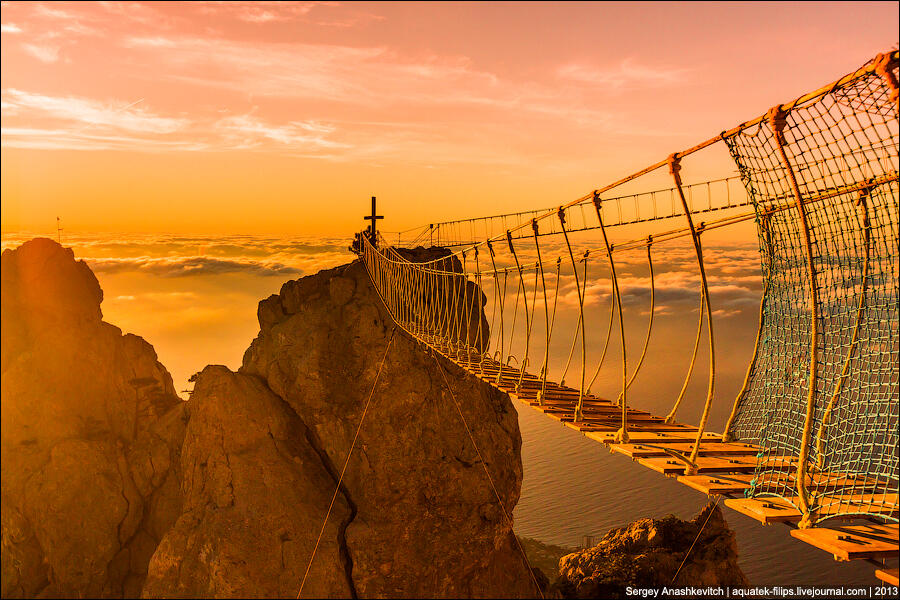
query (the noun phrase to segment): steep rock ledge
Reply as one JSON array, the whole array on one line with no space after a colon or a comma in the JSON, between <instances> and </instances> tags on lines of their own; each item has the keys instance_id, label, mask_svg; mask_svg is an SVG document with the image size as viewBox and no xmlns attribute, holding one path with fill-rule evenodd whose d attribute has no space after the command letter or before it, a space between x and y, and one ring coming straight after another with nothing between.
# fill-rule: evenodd
<instances>
[{"instance_id":1,"label":"steep rock ledge","mask_svg":"<svg viewBox=\"0 0 900 600\"><path fill-rule=\"evenodd\" d=\"M383 357L386 361L303 593L304 596L415 597L532 597L537 592L441 374L442 367L504 503L510 512L518 500L522 474L517 416L508 397L441 359L441 363L400 331L386 353L393 326L359 261L291 282L259 305L260 333L246 353L239 374L211 366L197 376L183 458L185 512L153 557L145 596L246 594L292 596L296 593ZM281 552L274 540L280 536L291 539ZM193 477L208 483L205 487L192 482ZM232 535L241 526L249 533Z\"/></svg>"},{"instance_id":2,"label":"steep rock ledge","mask_svg":"<svg viewBox=\"0 0 900 600\"><path fill-rule=\"evenodd\" d=\"M191 401L191 419L187 429L182 456L184 471L184 512L156 550L143 594L147 597L295 597L334 490L334 480L308 439L308 430L296 415L256 377L232 372L221 366L208 366L198 375ZM349 597L352 593L341 564L338 529L351 510L342 497L338 496L303 593L307 597Z\"/></svg>"},{"instance_id":3,"label":"steep rock ledge","mask_svg":"<svg viewBox=\"0 0 900 600\"><path fill-rule=\"evenodd\" d=\"M48 239L39 238L2 253L2 597L118 597L139 595L149 560L159 541L180 513L180 452L186 417L185 405L176 395L171 378L148 343L102 321L100 285L86 264L74 259L73 252Z\"/></svg>"}]
</instances>

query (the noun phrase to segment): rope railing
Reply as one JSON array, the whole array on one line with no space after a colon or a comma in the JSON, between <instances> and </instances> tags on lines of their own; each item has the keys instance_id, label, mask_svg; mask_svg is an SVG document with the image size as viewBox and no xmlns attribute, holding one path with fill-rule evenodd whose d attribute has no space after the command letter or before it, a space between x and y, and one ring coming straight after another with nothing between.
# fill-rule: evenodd
<instances>
[{"instance_id":1,"label":"rope railing","mask_svg":"<svg viewBox=\"0 0 900 600\"><path fill-rule=\"evenodd\" d=\"M897 51L822 88L558 208L436 224L410 238L440 248L404 248L360 235L357 251L389 313L404 331L474 374L589 431L610 431L621 444L638 432L674 432L692 443L686 452L666 452L686 466L686 475L696 472L710 438L715 406L729 417L715 441L738 440L759 446L757 467L748 496L782 498L802 512L801 528L838 516L863 515L896 522L898 485L898 295L898 196ZM752 356L738 396L727 400L716 397L715 287L709 280L706 235L711 231L756 221L762 274L762 295ZM684 382L666 417L654 417L637 409L630 386L654 368L647 358L658 308L657 277L652 252L685 241L696 263L698 317L696 338L687 341ZM740 176L683 185L680 173L692 155L716 144L730 154ZM646 264L650 307L641 344L629 343L625 316L630 284ZM626 183L634 182L668 164L673 187L612 198L604 194ZM691 399L690 385L705 334L709 372L705 396ZM616 379L609 401L591 391ZM629 239L623 225L640 225L639 236ZM727 189L738 180L742 190L714 193L717 185Z\"/></svg>"},{"instance_id":2,"label":"rope railing","mask_svg":"<svg viewBox=\"0 0 900 600\"><path fill-rule=\"evenodd\" d=\"M524 226L549 212L559 210L555 209L539 209L434 223L397 232L397 246L412 247L423 245L455 248L476 245L480 240L501 238L509 229L512 239L523 239L533 236ZM603 199L607 217L604 227L617 227L674 218L682 213L675 187L671 187L610 198ZM683 186L693 215L752 206L738 175ZM593 196L566 209L569 232L599 230L600 224L593 220ZM539 236L549 236L561 233L556 220L545 221Z\"/></svg>"}]
</instances>

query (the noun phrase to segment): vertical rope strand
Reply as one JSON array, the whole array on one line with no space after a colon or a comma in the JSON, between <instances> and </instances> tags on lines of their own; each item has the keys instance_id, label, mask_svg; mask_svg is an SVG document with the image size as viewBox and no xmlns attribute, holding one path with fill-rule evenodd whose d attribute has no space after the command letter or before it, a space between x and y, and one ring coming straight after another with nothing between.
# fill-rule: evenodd
<instances>
[{"instance_id":1,"label":"vertical rope strand","mask_svg":"<svg viewBox=\"0 0 900 600\"><path fill-rule=\"evenodd\" d=\"M510 252L514 259L519 277L519 285L523 292L523 303L526 325L526 334L524 354L521 363L521 367L517 384L516 385L516 393L520 390L528 362L528 358L531 328L531 321L528 308L527 290L525 286L523 271L513 245L512 238L510 233L507 229L507 239Z\"/></svg>"},{"instance_id":2,"label":"vertical rope strand","mask_svg":"<svg viewBox=\"0 0 900 600\"><path fill-rule=\"evenodd\" d=\"M580 330L582 342L582 364L581 385L579 389L579 394L574 413L574 422L578 423L583 420L583 404L585 376L586 346L584 332L584 299L582 293L577 271L577 267L569 240L565 225L565 212L563 208L560 208L557 214L559 219L573 269L579 305L579 318L575 334L576 340ZM564 385L561 380L560 385Z\"/></svg>"},{"instance_id":3,"label":"vertical rope strand","mask_svg":"<svg viewBox=\"0 0 900 600\"><path fill-rule=\"evenodd\" d=\"M815 522L806 481L808 470L807 464L815 406L817 386L819 330L818 323L818 289L816 281L817 276L812 245L812 233L810 229L804 204L796 178L785 150L786 141L783 133L787 117L786 113L779 104L768 112L768 121L774 135L775 143L783 166L788 176L794 196L802 231L802 237L807 265L808 283L808 298L810 315L809 374L807 405L798 460L797 487L799 507L804 516L797 527L806 528Z\"/></svg>"},{"instance_id":4,"label":"vertical rope strand","mask_svg":"<svg viewBox=\"0 0 900 600\"><path fill-rule=\"evenodd\" d=\"M690 462L695 463L699 453L715 391L715 350L712 317L708 286L699 234L694 226L689 207L684 195L680 173L680 160L677 153L669 156L669 165L684 212L689 227L696 254L701 280L701 286L702 302L705 302L707 326L709 342L709 379L707 396L698 428L697 438L690 456ZM686 469L686 475L696 474L696 467L692 465Z\"/></svg>"},{"instance_id":5,"label":"vertical rope strand","mask_svg":"<svg viewBox=\"0 0 900 600\"><path fill-rule=\"evenodd\" d=\"M532 224L537 261L540 277L545 317L545 351L540 373L541 383L541 387L537 394L537 400L539 405L543 405L544 396L546 392L546 383L549 357L550 339L550 328L549 307L548 303L545 277L538 238L539 227L536 220L532 218Z\"/></svg>"},{"instance_id":6,"label":"vertical rope strand","mask_svg":"<svg viewBox=\"0 0 900 600\"><path fill-rule=\"evenodd\" d=\"M629 438L627 426L627 357L622 305L614 261L612 257L612 248L608 239L602 216L602 202L598 191L593 191L593 201L600 226L601 233L608 258L614 294L614 300L617 308L622 354L622 387L619 398L622 410L621 427L616 436L616 441L626 444Z\"/></svg>"},{"instance_id":7,"label":"vertical rope strand","mask_svg":"<svg viewBox=\"0 0 900 600\"><path fill-rule=\"evenodd\" d=\"M652 236L648 236L647 247L647 252L648 266L650 278L651 293L648 326L641 354L634 369L630 378L625 386L626 391L631 386L643 364L649 345L651 337L655 310L655 280L651 249L652 245Z\"/></svg>"}]
</instances>

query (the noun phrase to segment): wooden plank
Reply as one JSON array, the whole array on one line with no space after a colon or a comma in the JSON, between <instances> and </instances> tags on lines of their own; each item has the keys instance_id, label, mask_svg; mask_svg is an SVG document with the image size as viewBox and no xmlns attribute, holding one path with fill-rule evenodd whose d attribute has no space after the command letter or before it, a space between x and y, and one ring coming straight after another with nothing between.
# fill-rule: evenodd
<instances>
[{"instance_id":1,"label":"wooden plank","mask_svg":"<svg viewBox=\"0 0 900 600\"><path fill-rule=\"evenodd\" d=\"M778 498L768 498L764 500L752 498L725 499L725 505L740 513L766 524L777 522L784 522L799 521L802 516L799 510L782 499Z\"/></svg>"},{"instance_id":2,"label":"wooden plank","mask_svg":"<svg viewBox=\"0 0 900 600\"><path fill-rule=\"evenodd\" d=\"M698 473L709 472L719 472L723 473L732 472L753 473L756 469L758 459L754 456L723 457L711 456L699 457L695 462ZM685 462L671 456L666 457L655 457L639 459L638 463L662 474L684 474L688 466ZM777 468L790 469L794 468L792 463L785 461L773 461L770 468Z\"/></svg>"},{"instance_id":3,"label":"wooden plank","mask_svg":"<svg viewBox=\"0 0 900 600\"><path fill-rule=\"evenodd\" d=\"M696 432L687 433L685 432L629 432L629 441L632 443L650 443L655 444L684 443L696 440ZM605 444L615 443L615 433L603 432L586 432L585 435L590 438ZM703 443L721 443L721 436L717 434L705 431Z\"/></svg>"},{"instance_id":4,"label":"wooden plank","mask_svg":"<svg viewBox=\"0 0 900 600\"><path fill-rule=\"evenodd\" d=\"M582 411L585 418L606 419L615 419L621 421L621 411L618 409L610 409L600 406L596 406L584 405ZM665 424L663 419L643 412L633 412L629 411L628 418L629 422L642 423L653 422L661 425ZM574 414L574 403L569 403L566 405L550 405L546 404L542 406L530 401L529 404L540 406L545 412L568 413ZM676 425L677 430L685 427L684 425Z\"/></svg>"},{"instance_id":5,"label":"wooden plank","mask_svg":"<svg viewBox=\"0 0 900 600\"><path fill-rule=\"evenodd\" d=\"M703 456L696 459L697 473L711 472L728 473L751 473L756 470L756 457L744 457L724 458L716 456ZM665 475L684 475L689 465L685 462L672 456L659 456L661 457L642 458L638 460L639 464Z\"/></svg>"},{"instance_id":6,"label":"wooden plank","mask_svg":"<svg viewBox=\"0 0 900 600\"><path fill-rule=\"evenodd\" d=\"M875 572L876 577L880 580L890 585L896 586L900 586L900 569L896 568L892 568L888 569L877 569Z\"/></svg>"},{"instance_id":7,"label":"wooden plank","mask_svg":"<svg viewBox=\"0 0 900 600\"><path fill-rule=\"evenodd\" d=\"M900 540L898 540L898 524L872 524L819 527L791 530L791 536L833 554L836 560L845 561L863 559L878 559L896 557L900 548Z\"/></svg>"},{"instance_id":8,"label":"wooden plank","mask_svg":"<svg viewBox=\"0 0 900 600\"><path fill-rule=\"evenodd\" d=\"M688 476L684 475L677 477L677 481L686 485L705 494L710 495L733 493L739 493L750 487L750 481L754 475L750 474L733 474L723 475L696 475Z\"/></svg>"},{"instance_id":9,"label":"wooden plank","mask_svg":"<svg viewBox=\"0 0 900 600\"><path fill-rule=\"evenodd\" d=\"M793 505L799 501L795 498L786 499L773 497L753 498L730 499L726 500L726 505L733 509L759 521L765 524L776 522L786 522L799 521L802 516L799 510ZM860 518L859 512L876 513L892 516L897 514L897 494L859 494L845 498L844 502L828 504L817 509L816 513L821 517L856 519Z\"/></svg>"},{"instance_id":10,"label":"wooden plank","mask_svg":"<svg viewBox=\"0 0 900 600\"><path fill-rule=\"evenodd\" d=\"M688 427L671 425L659 424L654 421L630 421L628 424L628 430L629 436L633 433L659 432L670 433L686 433L691 434L696 438L696 429ZM585 417L584 421L579 422L581 432L618 431L621 427L621 419L602 419ZM572 420L572 416L565 416L562 420Z\"/></svg>"},{"instance_id":11,"label":"wooden plank","mask_svg":"<svg viewBox=\"0 0 900 600\"><path fill-rule=\"evenodd\" d=\"M758 449L754 445L739 443L717 443L706 445L701 444L699 456L715 456L738 455L757 457ZM667 456L669 454L662 448L630 443L628 444L614 444L609 446L612 451L637 459L643 458ZM666 448L686 454L690 454L694 447L694 443L675 443L666 444Z\"/></svg>"},{"instance_id":12,"label":"wooden plank","mask_svg":"<svg viewBox=\"0 0 900 600\"><path fill-rule=\"evenodd\" d=\"M751 472L746 474L731 474L727 475L703 474L692 476L679 476L676 480L707 495L740 492L750 487L750 482L754 476ZM784 478L781 486L792 490L794 486L793 478ZM831 487L831 485L812 482L808 487L813 490ZM736 483L735 478L746 483Z\"/></svg>"}]
</instances>

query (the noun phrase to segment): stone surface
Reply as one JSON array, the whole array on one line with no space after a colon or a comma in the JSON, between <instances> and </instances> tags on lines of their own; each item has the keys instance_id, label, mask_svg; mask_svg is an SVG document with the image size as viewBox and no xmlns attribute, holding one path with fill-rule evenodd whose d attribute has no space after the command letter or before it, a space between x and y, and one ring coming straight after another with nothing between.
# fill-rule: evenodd
<instances>
[{"instance_id":1,"label":"stone surface","mask_svg":"<svg viewBox=\"0 0 900 600\"><path fill-rule=\"evenodd\" d=\"M64 596L69 597L115 597L139 595L153 547L180 513L179 456L186 415L184 404L177 396L170 377L147 342L102 321L100 285L85 263L74 260L73 253L50 240L38 238L2 255L2 597Z\"/></svg>"},{"instance_id":2,"label":"stone surface","mask_svg":"<svg viewBox=\"0 0 900 600\"><path fill-rule=\"evenodd\" d=\"M485 465L504 504L510 514L518 499L522 475L517 415L508 397L429 353L402 332L392 333L392 323L359 261L291 282L259 305L260 333L246 353L239 374L219 367L205 369L197 378L183 456L185 512L154 554L144 595L296 595L339 474L359 426L357 440L302 596L417 597L533 597L537 592L484 469ZM454 402L456 398L477 446L476 451Z\"/></svg>"},{"instance_id":3,"label":"stone surface","mask_svg":"<svg viewBox=\"0 0 900 600\"><path fill-rule=\"evenodd\" d=\"M554 587L564 598L607 598L626 597L625 590L627 586L643 587L682 586L745 586L749 584L737 563L737 547L734 534L728 527L720 509L710 502L692 521L683 521L672 516L661 519L644 519L636 521L626 527L610 530L596 546L564 556L559 560L559 578Z\"/></svg>"},{"instance_id":4,"label":"stone surface","mask_svg":"<svg viewBox=\"0 0 900 600\"><path fill-rule=\"evenodd\" d=\"M186 433L182 457L184 468L184 511L155 553L143 594L147 597L296 597L337 480L325 467L308 430L294 412L257 377L232 372L222 366L209 366L197 376L191 400L191 419ZM349 597L350 585L343 567L339 540L352 512L343 495L338 495L303 592L305 597Z\"/></svg>"}]
</instances>

